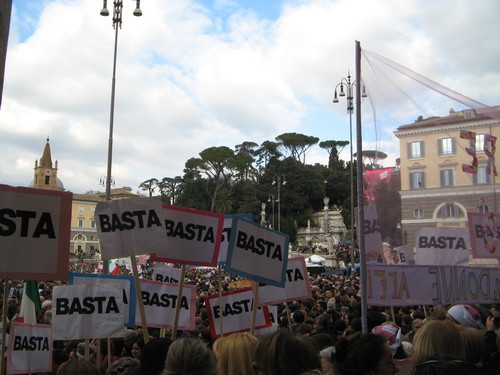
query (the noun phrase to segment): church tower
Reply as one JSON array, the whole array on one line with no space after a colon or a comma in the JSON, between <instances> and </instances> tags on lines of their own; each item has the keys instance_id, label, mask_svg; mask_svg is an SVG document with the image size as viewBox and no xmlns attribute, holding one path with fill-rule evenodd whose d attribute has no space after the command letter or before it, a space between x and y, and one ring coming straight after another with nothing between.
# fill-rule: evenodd
<instances>
[{"instance_id":1,"label":"church tower","mask_svg":"<svg viewBox=\"0 0 500 375\"><path fill-rule=\"evenodd\" d=\"M50 144L49 143L49 139L48 137L46 142L42 156L39 161L35 159L34 178L32 187L36 188L58 190L65 190L63 185L61 181L57 178L58 164L57 159L55 162L55 166L53 167L51 156Z\"/></svg>"}]
</instances>

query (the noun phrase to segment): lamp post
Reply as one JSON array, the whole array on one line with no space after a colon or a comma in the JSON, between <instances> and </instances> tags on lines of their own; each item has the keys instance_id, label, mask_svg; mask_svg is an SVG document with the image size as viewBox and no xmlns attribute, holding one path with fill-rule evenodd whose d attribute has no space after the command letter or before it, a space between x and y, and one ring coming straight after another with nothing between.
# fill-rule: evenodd
<instances>
[{"instance_id":1,"label":"lamp post","mask_svg":"<svg viewBox=\"0 0 500 375\"><path fill-rule=\"evenodd\" d=\"M111 94L110 114L109 129L108 150L107 161L107 172L105 180L106 190L106 200L111 200L111 185L114 181L111 175L112 167L113 134L115 98L116 78L117 45L118 41L118 31L121 27L122 23L122 16L123 0L115 0L113 3L113 12L112 25L115 30L114 47ZM110 12L107 8L107 0L103 0L103 7L99 14L102 16L109 16ZM140 8L140 0L136 0L136 8L133 12L133 16L142 16L142 12ZM107 274L109 270L107 262L103 262L103 272Z\"/></svg>"},{"instance_id":2,"label":"lamp post","mask_svg":"<svg viewBox=\"0 0 500 375\"><path fill-rule=\"evenodd\" d=\"M261 226L265 226L266 211L266 204L264 201L261 205Z\"/></svg>"},{"instance_id":3,"label":"lamp post","mask_svg":"<svg viewBox=\"0 0 500 375\"><path fill-rule=\"evenodd\" d=\"M350 201L351 217L351 263L352 267L351 274L355 273L355 246L354 211L354 176L353 155L352 116L354 108L353 97L354 86L356 85L356 81L351 81L351 77L349 71L347 77L343 77L339 83L335 86L333 103L338 103L339 101L338 96L342 97L346 96L347 112L349 116L350 144L350 181L351 197ZM366 91L363 85L361 97L367 97ZM340 91L337 97L337 89L340 85ZM346 86L347 96L344 90L344 85Z\"/></svg>"},{"instance_id":4,"label":"lamp post","mask_svg":"<svg viewBox=\"0 0 500 375\"><path fill-rule=\"evenodd\" d=\"M269 194L268 198L268 202L271 202L272 208L272 213L271 228L274 229L275 229L275 205L276 199L274 194Z\"/></svg>"},{"instance_id":5,"label":"lamp post","mask_svg":"<svg viewBox=\"0 0 500 375\"><path fill-rule=\"evenodd\" d=\"M281 191L281 186L283 186L286 184L285 175L283 174L274 174L273 177L272 185L276 185L277 187L277 193L278 213L278 220L277 218L278 226L278 231L281 231L281 226L280 224L281 220L280 215L281 217L281 201L280 197Z\"/></svg>"}]
</instances>

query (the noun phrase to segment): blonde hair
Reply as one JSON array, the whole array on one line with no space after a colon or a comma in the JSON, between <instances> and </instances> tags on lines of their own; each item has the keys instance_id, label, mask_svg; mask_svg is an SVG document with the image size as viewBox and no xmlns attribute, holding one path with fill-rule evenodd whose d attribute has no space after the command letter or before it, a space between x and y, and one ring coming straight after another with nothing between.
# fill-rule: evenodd
<instances>
[{"instance_id":1,"label":"blonde hair","mask_svg":"<svg viewBox=\"0 0 500 375\"><path fill-rule=\"evenodd\" d=\"M461 360L465 360L465 353L463 340L457 325L444 320L431 320L424 324L416 333L413 342L413 358L416 364L423 362L434 356L452 356Z\"/></svg>"},{"instance_id":2,"label":"blonde hair","mask_svg":"<svg viewBox=\"0 0 500 375\"><path fill-rule=\"evenodd\" d=\"M239 333L235 333L230 335L218 338L213 345L213 351L218 361L220 374L218 375L254 375L252 364L255 349L258 341L256 337L249 334Z\"/></svg>"},{"instance_id":3,"label":"blonde hair","mask_svg":"<svg viewBox=\"0 0 500 375\"><path fill-rule=\"evenodd\" d=\"M483 352L485 348L485 341L482 332L478 329L471 327L465 327L461 328L459 327L461 335L462 336L466 354L466 358L470 363L475 364L481 362L483 358Z\"/></svg>"}]
</instances>

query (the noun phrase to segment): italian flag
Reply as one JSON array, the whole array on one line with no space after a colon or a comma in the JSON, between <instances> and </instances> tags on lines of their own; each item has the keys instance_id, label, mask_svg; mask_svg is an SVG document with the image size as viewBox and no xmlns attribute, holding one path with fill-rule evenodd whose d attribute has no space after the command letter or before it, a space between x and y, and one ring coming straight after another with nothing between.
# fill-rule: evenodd
<instances>
[{"instance_id":1,"label":"italian flag","mask_svg":"<svg viewBox=\"0 0 500 375\"><path fill-rule=\"evenodd\" d=\"M19 317L17 321L23 323L37 323L36 316L37 312L42 309L41 307L38 290L36 281L32 280L27 280L29 281L25 281L23 291L21 302Z\"/></svg>"}]
</instances>

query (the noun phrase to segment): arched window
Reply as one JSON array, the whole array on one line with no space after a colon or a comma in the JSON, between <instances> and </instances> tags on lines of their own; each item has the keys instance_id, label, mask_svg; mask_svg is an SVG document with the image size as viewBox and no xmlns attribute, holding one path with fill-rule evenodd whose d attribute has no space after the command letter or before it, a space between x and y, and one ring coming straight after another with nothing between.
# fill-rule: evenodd
<instances>
[{"instance_id":1,"label":"arched window","mask_svg":"<svg viewBox=\"0 0 500 375\"><path fill-rule=\"evenodd\" d=\"M440 208L438 216L441 218L458 218L462 216L460 207L455 204L445 204Z\"/></svg>"}]
</instances>

